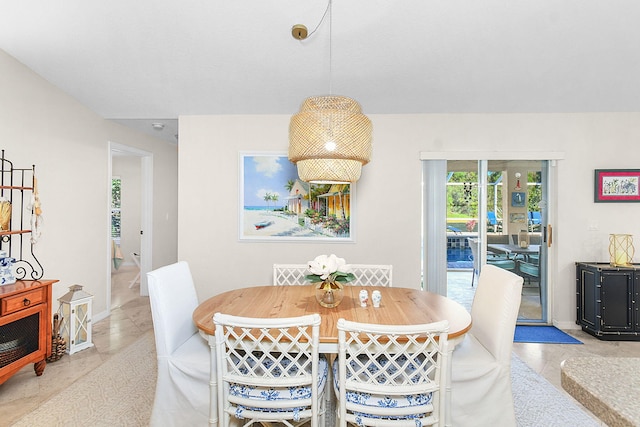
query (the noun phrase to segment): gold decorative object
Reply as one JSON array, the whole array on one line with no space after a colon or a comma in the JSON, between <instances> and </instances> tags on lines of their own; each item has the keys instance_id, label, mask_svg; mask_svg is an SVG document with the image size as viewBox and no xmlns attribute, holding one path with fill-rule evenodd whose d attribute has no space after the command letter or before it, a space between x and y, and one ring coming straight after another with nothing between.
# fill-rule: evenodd
<instances>
[{"instance_id":1,"label":"gold decorative object","mask_svg":"<svg viewBox=\"0 0 640 427\"><path fill-rule=\"evenodd\" d=\"M610 234L610 242L609 246L610 262L611 266L624 267L632 266L632 259L635 252L632 235L628 234Z\"/></svg>"},{"instance_id":2,"label":"gold decorative object","mask_svg":"<svg viewBox=\"0 0 640 427\"><path fill-rule=\"evenodd\" d=\"M10 225L9 227L11 216L12 211L12 207L11 203L7 200L2 200L0 203L0 231L9 231Z\"/></svg>"},{"instance_id":3,"label":"gold decorative object","mask_svg":"<svg viewBox=\"0 0 640 427\"><path fill-rule=\"evenodd\" d=\"M344 287L342 283L338 282L330 282L326 281L324 282L320 282L315 285L315 298L320 305L327 308L333 308L338 306L344 298Z\"/></svg>"}]
</instances>

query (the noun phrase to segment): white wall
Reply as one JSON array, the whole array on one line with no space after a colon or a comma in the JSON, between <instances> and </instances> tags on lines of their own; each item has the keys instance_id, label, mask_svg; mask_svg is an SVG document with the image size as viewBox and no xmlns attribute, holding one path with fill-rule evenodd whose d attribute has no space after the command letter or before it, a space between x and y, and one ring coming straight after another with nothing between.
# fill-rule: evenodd
<instances>
[{"instance_id":1,"label":"white wall","mask_svg":"<svg viewBox=\"0 0 640 427\"><path fill-rule=\"evenodd\" d=\"M0 53L0 132L6 157L13 161L15 167L29 167L35 163L38 180L44 220L42 237L35 247L36 254L44 267L44 278L60 280L53 288L54 310L58 307L57 299L65 293L72 284L82 284L86 291L94 295L93 308L94 318L106 313L106 296L109 273L109 220L110 183L108 177L109 141L136 147L153 153L154 169L154 267L175 262L177 254L176 208L177 192L177 146L148 136L103 119L2 51Z\"/></svg>"},{"instance_id":2,"label":"white wall","mask_svg":"<svg viewBox=\"0 0 640 427\"><path fill-rule=\"evenodd\" d=\"M640 240L640 203L593 204L593 170L597 168L639 168L640 113L548 114L370 115L374 126L374 155L357 186L356 243L241 243L237 241L238 195L238 151L287 151L289 116L188 116L180 118L180 157L178 166L176 146L136 132L103 119L0 50L0 131L7 157L18 167L36 166L44 218L43 237L34 250L45 268L45 277L61 280L54 287L55 300L73 284L82 284L94 297L94 314L105 313L108 271L109 221L108 140L152 152L154 165L153 268L183 259L190 262L201 299L235 287L271 283L271 265L276 262L303 263L321 253L337 253L351 263L393 263L395 283L402 286L418 287L420 274L420 152L461 150L564 151L567 157L557 164L556 210L552 212L555 243L551 251L552 318L566 327L575 319L574 261L607 261L608 233L630 233ZM175 205L178 189L180 206Z\"/></svg>"},{"instance_id":3,"label":"white wall","mask_svg":"<svg viewBox=\"0 0 640 427\"><path fill-rule=\"evenodd\" d=\"M235 116L185 116L180 118L179 215L178 258L190 262L200 299L231 289L249 285L271 284L271 264L280 262L303 263L322 253L335 253L351 263L388 263L394 265L394 281L398 286L419 287L420 274L421 180L420 151L565 151L565 160L558 161L553 173L557 180L557 187L551 189L557 205L551 213L555 244L550 251L550 292L553 296L551 318L562 327L575 327L575 282L574 261L608 261L608 233L630 233L640 239L640 203L597 204L593 202L595 168L640 168L640 113L594 113L590 114L476 114L370 115L374 128L373 161L364 167L362 177L357 185L356 244L320 243L250 243L238 241L238 151L287 151L289 115Z\"/></svg>"}]
</instances>

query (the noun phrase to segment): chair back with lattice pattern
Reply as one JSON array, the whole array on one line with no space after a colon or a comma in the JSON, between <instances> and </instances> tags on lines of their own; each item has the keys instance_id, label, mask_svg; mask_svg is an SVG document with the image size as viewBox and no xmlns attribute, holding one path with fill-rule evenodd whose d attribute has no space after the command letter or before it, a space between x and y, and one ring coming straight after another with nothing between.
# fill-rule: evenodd
<instances>
[{"instance_id":1,"label":"chair back with lattice pattern","mask_svg":"<svg viewBox=\"0 0 640 427\"><path fill-rule=\"evenodd\" d=\"M214 317L217 359L218 387L218 409L221 426L228 426L232 417L244 419L243 425L255 422L282 422L289 426L291 421L311 421L311 426L316 427L324 408L322 396L327 377L328 367L326 359L318 354L320 317L316 314L287 318L248 318L216 313Z\"/></svg>"},{"instance_id":2,"label":"chair back with lattice pattern","mask_svg":"<svg viewBox=\"0 0 640 427\"><path fill-rule=\"evenodd\" d=\"M311 283L305 279L305 275L311 274L308 270L308 266L305 264L273 264L273 285L307 285Z\"/></svg>"},{"instance_id":3,"label":"chair back with lattice pattern","mask_svg":"<svg viewBox=\"0 0 640 427\"><path fill-rule=\"evenodd\" d=\"M392 265L354 264L350 264L351 270L355 277L353 281L348 283L351 285L358 286L392 286Z\"/></svg>"},{"instance_id":4,"label":"chair back with lattice pattern","mask_svg":"<svg viewBox=\"0 0 640 427\"><path fill-rule=\"evenodd\" d=\"M392 286L392 265L354 264L350 264L351 271L354 275L354 280L348 283L349 285L360 286ZM307 285L311 283L305 279L305 275L311 274L306 264L273 264L273 285Z\"/></svg>"},{"instance_id":5,"label":"chair back with lattice pattern","mask_svg":"<svg viewBox=\"0 0 640 427\"><path fill-rule=\"evenodd\" d=\"M347 422L362 425L390 426L441 425L445 417L445 394L449 361L447 352L448 324L447 320L430 324L401 326L357 323L339 319L337 324L339 341L339 353L334 369L336 393L338 397L338 413L340 426L345 426Z\"/></svg>"}]
</instances>

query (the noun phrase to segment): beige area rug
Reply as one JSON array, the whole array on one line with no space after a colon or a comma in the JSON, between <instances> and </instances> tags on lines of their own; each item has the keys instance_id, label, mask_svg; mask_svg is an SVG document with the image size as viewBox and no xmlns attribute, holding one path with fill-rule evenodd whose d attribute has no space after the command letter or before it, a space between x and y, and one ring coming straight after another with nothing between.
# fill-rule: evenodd
<instances>
[{"instance_id":1,"label":"beige area rug","mask_svg":"<svg viewBox=\"0 0 640 427\"><path fill-rule=\"evenodd\" d=\"M47 401L13 425L15 427L51 426L148 426L154 397L157 371L153 331L150 331L126 348L113 356L104 363Z\"/></svg>"},{"instance_id":2,"label":"beige area rug","mask_svg":"<svg viewBox=\"0 0 640 427\"><path fill-rule=\"evenodd\" d=\"M534 371L514 353L512 353L511 375L515 414L518 427L597 427L601 425L595 417L582 410L580 406L566 393L559 390L543 377Z\"/></svg>"},{"instance_id":3,"label":"beige area rug","mask_svg":"<svg viewBox=\"0 0 640 427\"><path fill-rule=\"evenodd\" d=\"M153 332L150 331L128 347L85 376L80 379L17 422L13 427L56 426L148 426L154 397L157 368ZM514 403L518 427L556 427L578 426L583 427L600 425L592 417L579 408L573 401L530 368L514 354L512 361L512 372Z\"/></svg>"}]
</instances>

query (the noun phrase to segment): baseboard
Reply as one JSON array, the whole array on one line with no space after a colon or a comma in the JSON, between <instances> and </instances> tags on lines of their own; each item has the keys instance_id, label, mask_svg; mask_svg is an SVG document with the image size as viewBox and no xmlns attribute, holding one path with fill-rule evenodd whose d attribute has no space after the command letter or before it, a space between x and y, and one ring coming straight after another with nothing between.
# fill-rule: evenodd
<instances>
[{"instance_id":1,"label":"baseboard","mask_svg":"<svg viewBox=\"0 0 640 427\"><path fill-rule=\"evenodd\" d=\"M92 323L96 324L95 323L100 321L108 317L109 317L110 313L109 311L105 310L92 316Z\"/></svg>"},{"instance_id":2,"label":"baseboard","mask_svg":"<svg viewBox=\"0 0 640 427\"><path fill-rule=\"evenodd\" d=\"M552 324L559 329L564 330L577 330L581 329L579 325L578 326L575 322L567 321L563 321L561 322L553 319Z\"/></svg>"}]
</instances>

